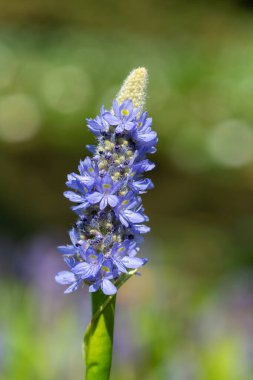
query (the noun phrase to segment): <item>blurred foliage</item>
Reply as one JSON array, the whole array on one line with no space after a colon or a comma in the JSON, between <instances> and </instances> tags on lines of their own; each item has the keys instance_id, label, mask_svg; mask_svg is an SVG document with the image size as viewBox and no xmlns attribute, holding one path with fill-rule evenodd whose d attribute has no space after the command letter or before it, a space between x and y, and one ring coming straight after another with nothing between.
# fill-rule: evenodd
<instances>
[{"instance_id":1,"label":"blurred foliage","mask_svg":"<svg viewBox=\"0 0 253 380\"><path fill-rule=\"evenodd\" d=\"M147 107L159 136L158 152L153 158L158 167L152 176L156 186L143 200L153 230L142 250L152 261L143 271L143 278L133 280L121 290L113 379L231 380L250 380L252 372L252 284L250 280L253 257L253 205L252 200L253 174L253 109L252 105L253 81L253 18L251 1L138 1L118 2L64 1L60 3L49 1L0 1L0 159L1 181L0 187L1 227L0 240L1 303L0 320L0 380L78 378L82 376L81 343L85 325L89 318L87 294L81 291L71 298L65 298L52 279L62 264L53 247L67 240L66 232L75 218L62 194L67 173L76 170L79 159L86 155L85 145L93 141L85 126L85 117L94 117L103 102L108 108L122 81L131 69L138 66L146 66L151 74Z\"/></svg>"}]
</instances>

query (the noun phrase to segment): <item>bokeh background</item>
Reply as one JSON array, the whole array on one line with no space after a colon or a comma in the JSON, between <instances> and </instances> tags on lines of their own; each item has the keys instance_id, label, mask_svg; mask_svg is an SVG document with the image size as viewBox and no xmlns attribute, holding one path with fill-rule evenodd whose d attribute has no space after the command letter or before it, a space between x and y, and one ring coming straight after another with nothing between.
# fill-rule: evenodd
<instances>
[{"instance_id":1,"label":"bokeh background","mask_svg":"<svg viewBox=\"0 0 253 380\"><path fill-rule=\"evenodd\" d=\"M253 376L253 233L253 1L173 1L155 0L104 1L0 0L0 214L0 380L54 380L81 379L83 375L81 348L82 336L90 315L89 297L85 288L70 296L63 296L63 288L54 282L54 274L65 267L55 246L68 242L67 231L76 219L63 195L66 174L75 170L79 160L87 154L84 146L93 140L85 126L85 117L95 117L102 103L109 107L123 80L132 68L146 65L150 74L149 92L147 106L159 136L158 152L153 158L158 166L151 176L157 187L143 198L152 229L142 249L142 254L151 260L142 271L142 278L133 278L119 291L112 380L251 380Z\"/></svg>"}]
</instances>

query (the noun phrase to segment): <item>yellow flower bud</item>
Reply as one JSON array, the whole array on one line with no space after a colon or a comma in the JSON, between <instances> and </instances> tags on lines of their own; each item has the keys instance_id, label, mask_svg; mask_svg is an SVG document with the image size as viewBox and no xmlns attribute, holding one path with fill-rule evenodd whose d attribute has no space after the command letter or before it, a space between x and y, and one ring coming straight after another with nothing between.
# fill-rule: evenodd
<instances>
[{"instance_id":1,"label":"yellow flower bud","mask_svg":"<svg viewBox=\"0 0 253 380\"><path fill-rule=\"evenodd\" d=\"M126 153L127 157L129 157L129 158L133 156L133 152L130 150L129 149Z\"/></svg>"},{"instance_id":2,"label":"yellow flower bud","mask_svg":"<svg viewBox=\"0 0 253 380\"><path fill-rule=\"evenodd\" d=\"M125 196L127 193L127 191L125 190L123 190L119 192L120 196Z\"/></svg>"},{"instance_id":3,"label":"yellow flower bud","mask_svg":"<svg viewBox=\"0 0 253 380\"><path fill-rule=\"evenodd\" d=\"M148 74L146 68L140 67L130 72L130 73L124 82L116 98L116 99L120 104L127 99L131 99L133 103L134 108L140 107L142 111L145 104L146 95L146 91L148 79Z\"/></svg>"},{"instance_id":4,"label":"yellow flower bud","mask_svg":"<svg viewBox=\"0 0 253 380\"><path fill-rule=\"evenodd\" d=\"M119 172L115 172L113 176L117 179L120 177L120 173Z\"/></svg>"},{"instance_id":5,"label":"yellow flower bud","mask_svg":"<svg viewBox=\"0 0 253 380\"><path fill-rule=\"evenodd\" d=\"M106 168L108 164L106 160L102 160L98 165L99 169L101 169L101 170Z\"/></svg>"}]
</instances>

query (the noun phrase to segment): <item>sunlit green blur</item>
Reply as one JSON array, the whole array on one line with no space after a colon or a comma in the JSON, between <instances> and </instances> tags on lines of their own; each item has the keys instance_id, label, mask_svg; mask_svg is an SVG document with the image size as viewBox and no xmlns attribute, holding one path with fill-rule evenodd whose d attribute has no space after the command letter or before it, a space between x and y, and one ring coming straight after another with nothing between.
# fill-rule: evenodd
<instances>
[{"instance_id":1,"label":"sunlit green blur","mask_svg":"<svg viewBox=\"0 0 253 380\"><path fill-rule=\"evenodd\" d=\"M54 247L68 242L67 231L76 220L64 196L66 174L76 170L79 160L87 155L85 145L94 141L85 126L85 117L95 117L103 103L108 108L129 71L138 66L146 66L150 74L147 108L159 137L158 152L151 158L158 164L151 176L156 188L143 197L152 230L140 252L151 261L142 269L142 277L132 278L119 292L117 310L112 380L251 380L253 372L253 115L253 1L162 1L73 1L69 2L0 0L0 210L0 380L57 380L82 379L84 373L81 347L83 334L90 317L89 295L86 288L64 297L62 287L54 282L54 273L65 268L61 257Z\"/></svg>"}]
</instances>

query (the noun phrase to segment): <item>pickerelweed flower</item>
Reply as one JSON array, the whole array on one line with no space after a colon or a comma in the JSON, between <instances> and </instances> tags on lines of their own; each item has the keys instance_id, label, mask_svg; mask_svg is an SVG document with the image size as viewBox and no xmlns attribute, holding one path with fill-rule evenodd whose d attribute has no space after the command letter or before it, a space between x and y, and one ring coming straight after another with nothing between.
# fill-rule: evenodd
<instances>
[{"instance_id":1,"label":"pickerelweed flower","mask_svg":"<svg viewBox=\"0 0 253 380\"><path fill-rule=\"evenodd\" d=\"M87 119L88 128L96 136L97 146L87 146L92 155L79 162L78 174L72 173L68 175L66 184L71 190L63 193L73 204L72 209L78 216L76 223L69 233L71 244L59 247L69 270L60 272L56 276L56 281L61 284L68 285L65 294L73 291L83 284L88 284L90 292L95 292L100 289L108 296L118 292L114 282L123 274L128 273L128 269L138 269L146 263L148 259L136 257L142 239L141 235L148 232L150 228L143 224L149 220L144 211L140 195L153 187L152 181L144 177L144 173L153 169L155 165L147 159L146 155L156 152L157 135L151 128L152 120L143 109L145 92L143 88L146 83L147 75L144 68L134 70L131 80L125 82L110 111L102 107L99 115L94 119Z\"/></svg>"}]
</instances>

